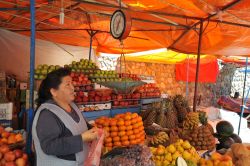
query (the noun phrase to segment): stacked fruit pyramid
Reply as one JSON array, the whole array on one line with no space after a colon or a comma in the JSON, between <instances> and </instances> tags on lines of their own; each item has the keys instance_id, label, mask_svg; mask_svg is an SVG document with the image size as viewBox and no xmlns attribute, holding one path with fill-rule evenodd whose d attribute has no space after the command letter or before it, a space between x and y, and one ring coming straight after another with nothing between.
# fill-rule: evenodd
<instances>
[{"instance_id":1,"label":"stacked fruit pyramid","mask_svg":"<svg viewBox=\"0 0 250 166\"><path fill-rule=\"evenodd\" d=\"M142 119L137 113L132 113L128 112L124 114L118 114L113 118L102 117L96 120L95 122L98 128L103 128L108 134L105 139L104 143L104 147L110 149L114 147L126 146L131 145L140 144L144 144L145 137L145 133L143 124Z\"/></svg>"}]
</instances>

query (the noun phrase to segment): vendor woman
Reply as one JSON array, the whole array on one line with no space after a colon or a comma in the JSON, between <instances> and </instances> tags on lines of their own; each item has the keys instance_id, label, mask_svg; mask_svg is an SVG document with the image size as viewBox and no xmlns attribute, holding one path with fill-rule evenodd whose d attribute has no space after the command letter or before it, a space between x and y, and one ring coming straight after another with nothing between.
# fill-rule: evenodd
<instances>
[{"instance_id":1,"label":"vendor woman","mask_svg":"<svg viewBox=\"0 0 250 166\"><path fill-rule=\"evenodd\" d=\"M35 114L32 129L32 134L36 155L36 166L83 166L84 161L88 152L88 143L96 139L97 137L97 130L94 128L89 130L87 123L77 106L73 103L74 99L74 87L72 84L72 79L70 76L70 70L63 67L48 74L46 78L41 83L38 94L38 109Z\"/></svg>"}]
</instances>

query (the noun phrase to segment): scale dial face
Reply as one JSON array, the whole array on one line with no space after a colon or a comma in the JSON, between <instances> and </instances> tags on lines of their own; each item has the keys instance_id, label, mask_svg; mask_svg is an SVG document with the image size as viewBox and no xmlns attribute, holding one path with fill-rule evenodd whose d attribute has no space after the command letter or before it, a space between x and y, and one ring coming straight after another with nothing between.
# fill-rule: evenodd
<instances>
[{"instance_id":1,"label":"scale dial face","mask_svg":"<svg viewBox=\"0 0 250 166\"><path fill-rule=\"evenodd\" d=\"M116 10L118 11L115 11L111 18L110 27L110 31L112 36L116 39L125 39L128 35L130 31L131 27L131 20L127 18L124 12L120 10Z\"/></svg>"}]
</instances>

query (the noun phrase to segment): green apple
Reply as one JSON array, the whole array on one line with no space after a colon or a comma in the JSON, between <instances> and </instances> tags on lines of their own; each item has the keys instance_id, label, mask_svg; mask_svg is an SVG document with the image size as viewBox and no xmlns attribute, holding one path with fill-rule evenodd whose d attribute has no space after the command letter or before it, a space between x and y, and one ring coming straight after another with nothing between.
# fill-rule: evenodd
<instances>
[{"instance_id":1,"label":"green apple","mask_svg":"<svg viewBox=\"0 0 250 166\"><path fill-rule=\"evenodd\" d=\"M98 78L97 77L96 82L100 82L101 80L102 79Z\"/></svg>"},{"instance_id":2,"label":"green apple","mask_svg":"<svg viewBox=\"0 0 250 166\"><path fill-rule=\"evenodd\" d=\"M57 70L61 68L61 66L57 65L55 66L56 70Z\"/></svg>"},{"instance_id":3,"label":"green apple","mask_svg":"<svg viewBox=\"0 0 250 166\"><path fill-rule=\"evenodd\" d=\"M35 74L40 74L41 72L41 70L39 69L35 69Z\"/></svg>"},{"instance_id":4,"label":"green apple","mask_svg":"<svg viewBox=\"0 0 250 166\"><path fill-rule=\"evenodd\" d=\"M76 63L76 61L72 61L72 65L75 65Z\"/></svg>"},{"instance_id":5,"label":"green apple","mask_svg":"<svg viewBox=\"0 0 250 166\"><path fill-rule=\"evenodd\" d=\"M34 79L39 79L39 75L37 74L35 74L34 77Z\"/></svg>"},{"instance_id":6,"label":"green apple","mask_svg":"<svg viewBox=\"0 0 250 166\"><path fill-rule=\"evenodd\" d=\"M50 67L46 64L44 64L43 67L43 69L48 69Z\"/></svg>"},{"instance_id":7,"label":"green apple","mask_svg":"<svg viewBox=\"0 0 250 166\"><path fill-rule=\"evenodd\" d=\"M47 69L43 69L42 71L41 69L41 74L47 74L48 72L48 70Z\"/></svg>"},{"instance_id":8,"label":"green apple","mask_svg":"<svg viewBox=\"0 0 250 166\"><path fill-rule=\"evenodd\" d=\"M43 65L39 65L38 64L37 69L41 70L43 67Z\"/></svg>"}]
</instances>

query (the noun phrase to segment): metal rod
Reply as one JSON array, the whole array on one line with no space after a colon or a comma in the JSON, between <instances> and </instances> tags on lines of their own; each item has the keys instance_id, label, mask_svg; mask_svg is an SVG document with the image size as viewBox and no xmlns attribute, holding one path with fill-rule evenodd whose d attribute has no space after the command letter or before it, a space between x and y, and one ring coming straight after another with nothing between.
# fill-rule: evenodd
<instances>
[{"instance_id":1,"label":"metal rod","mask_svg":"<svg viewBox=\"0 0 250 166\"><path fill-rule=\"evenodd\" d=\"M90 36L90 43L89 56L89 60L91 60L92 48L93 37L94 37L97 32L100 32L98 31L89 30L87 31Z\"/></svg>"},{"instance_id":2,"label":"metal rod","mask_svg":"<svg viewBox=\"0 0 250 166\"><path fill-rule=\"evenodd\" d=\"M242 101L241 110L240 118L239 122L238 131L238 136L240 134L241 120L243 116L244 112L244 107L246 103L244 102L245 92L246 80L247 76L248 62L248 58L247 56L246 61L245 74L244 78L243 91ZM247 100L247 97L246 98Z\"/></svg>"},{"instance_id":3,"label":"metal rod","mask_svg":"<svg viewBox=\"0 0 250 166\"><path fill-rule=\"evenodd\" d=\"M197 58L196 71L195 86L194 96L193 107L193 112L196 112L197 97L198 81L199 75L200 61L201 47L202 41L203 25L203 21L201 21L200 26L199 36L198 49Z\"/></svg>"},{"instance_id":4,"label":"metal rod","mask_svg":"<svg viewBox=\"0 0 250 166\"><path fill-rule=\"evenodd\" d=\"M210 22L214 22L219 23L231 25L243 27L250 28L250 25L237 23L230 22L226 21L214 20L210 20Z\"/></svg>"},{"instance_id":5,"label":"metal rod","mask_svg":"<svg viewBox=\"0 0 250 166\"><path fill-rule=\"evenodd\" d=\"M30 154L32 153L31 149L32 141L32 137L31 133L32 129L32 124L34 113L34 77L35 59L35 0L30 0L30 11L31 27L30 46L30 79L29 104L28 116L27 125L28 136L27 137L27 153Z\"/></svg>"},{"instance_id":6,"label":"metal rod","mask_svg":"<svg viewBox=\"0 0 250 166\"><path fill-rule=\"evenodd\" d=\"M0 11L11 11L24 10L29 10L29 8L27 7L16 7L12 8L0 8Z\"/></svg>"},{"instance_id":7,"label":"metal rod","mask_svg":"<svg viewBox=\"0 0 250 166\"><path fill-rule=\"evenodd\" d=\"M187 54L187 61L188 59L187 63L187 67L186 70L187 68L187 72L186 75L187 73L186 86L186 97L188 100L189 92L189 64L190 66L189 61L189 54Z\"/></svg>"}]
</instances>

